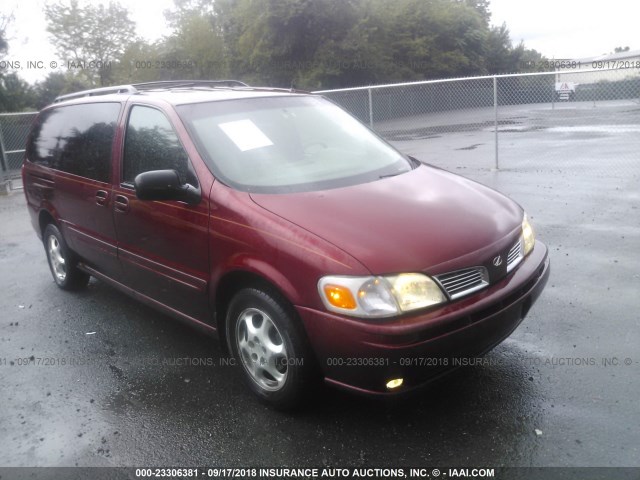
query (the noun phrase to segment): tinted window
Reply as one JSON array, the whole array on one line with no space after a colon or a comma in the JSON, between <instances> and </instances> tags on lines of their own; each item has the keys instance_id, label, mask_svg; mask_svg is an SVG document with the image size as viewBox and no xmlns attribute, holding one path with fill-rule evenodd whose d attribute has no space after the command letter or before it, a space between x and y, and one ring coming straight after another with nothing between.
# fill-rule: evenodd
<instances>
[{"instance_id":1,"label":"tinted window","mask_svg":"<svg viewBox=\"0 0 640 480\"><path fill-rule=\"evenodd\" d=\"M131 111L126 132L123 173L123 178L125 182L131 183L139 173L154 170L172 169L177 171L182 182L198 186L194 174L190 170L188 157L169 121L163 113L153 108L138 106L134 106Z\"/></svg>"},{"instance_id":2,"label":"tinted window","mask_svg":"<svg viewBox=\"0 0 640 480\"><path fill-rule=\"evenodd\" d=\"M121 104L115 103L96 103L61 107L43 112L35 126L31 139L27 147L27 158L33 162L43 164L52 168L99 181L108 182L110 172L112 145Z\"/></svg>"}]
</instances>

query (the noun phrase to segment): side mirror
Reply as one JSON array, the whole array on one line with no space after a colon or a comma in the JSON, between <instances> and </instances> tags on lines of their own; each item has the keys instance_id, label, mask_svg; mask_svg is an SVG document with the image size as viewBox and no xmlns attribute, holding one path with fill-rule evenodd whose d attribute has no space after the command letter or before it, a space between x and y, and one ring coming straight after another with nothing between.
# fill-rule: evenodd
<instances>
[{"instance_id":1,"label":"side mirror","mask_svg":"<svg viewBox=\"0 0 640 480\"><path fill-rule=\"evenodd\" d=\"M141 173L136 176L134 180L134 185L137 198L141 200L173 200L182 201L192 205L198 204L201 199L200 190L188 184L181 184L178 173L174 170L155 170Z\"/></svg>"}]
</instances>

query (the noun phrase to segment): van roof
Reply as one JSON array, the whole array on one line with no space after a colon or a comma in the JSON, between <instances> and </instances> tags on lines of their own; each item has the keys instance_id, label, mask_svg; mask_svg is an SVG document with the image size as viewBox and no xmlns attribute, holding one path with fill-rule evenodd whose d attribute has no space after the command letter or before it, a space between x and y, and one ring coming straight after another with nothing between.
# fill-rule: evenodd
<instances>
[{"instance_id":1,"label":"van roof","mask_svg":"<svg viewBox=\"0 0 640 480\"><path fill-rule=\"evenodd\" d=\"M227 100L259 96L273 96L296 93L308 93L308 92L292 89L285 89L266 87L252 87L242 82L235 80L172 80L105 87L81 91L59 96L54 100L54 104L83 98L100 96L139 95L150 95L161 98L174 105L207 101Z\"/></svg>"}]
</instances>

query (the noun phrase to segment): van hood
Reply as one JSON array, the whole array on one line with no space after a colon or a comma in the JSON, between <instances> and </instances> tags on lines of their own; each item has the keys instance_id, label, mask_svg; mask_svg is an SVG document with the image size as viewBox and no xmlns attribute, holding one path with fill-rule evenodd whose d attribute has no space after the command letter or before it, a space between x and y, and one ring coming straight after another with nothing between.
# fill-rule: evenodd
<instances>
[{"instance_id":1,"label":"van hood","mask_svg":"<svg viewBox=\"0 0 640 480\"><path fill-rule=\"evenodd\" d=\"M422 165L411 171L400 175L350 187L311 192L279 194L250 194L253 201L262 207L325 239L354 257L375 274L422 271L436 274L482 263L491 252L499 250L518 237L524 211L517 204L503 195L478 183L439 169Z\"/></svg>"}]
</instances>

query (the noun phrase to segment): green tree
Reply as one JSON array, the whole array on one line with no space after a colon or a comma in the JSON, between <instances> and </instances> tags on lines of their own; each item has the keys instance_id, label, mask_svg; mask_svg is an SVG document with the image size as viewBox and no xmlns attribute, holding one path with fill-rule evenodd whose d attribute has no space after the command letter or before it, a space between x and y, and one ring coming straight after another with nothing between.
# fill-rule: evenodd
<instances>
[{"instance_id":1,"label":"green tree","mask_svg":"<svg viewBox=\"0 0 640 480\"><path fill-rule=\"evenodd\" d=\"M258 81L286 87L303 79L314 68L335 68L317 57L320 50L340 46L361 17L361 0L238 0L222 2L221 8L224 13L221 17L219 26L228 49L226 53L230 63L231 71L238 76L253 78ZM333 64L339 64L340 59L336 58Z\"/></svg>"},{"instance_id":2,"label":"green tree","mask_svg":"<svg viewBox=\"0 0 640 480\"><path fill-rule=\"evenodd\" d=\"M126 49L113 69L112 74L113 84L129 84L162 80L168 79L162 70L156 68L164 58L165 45L163 41L150 44L141 40L138 40L128 45Z\"/></svg>"},{"instance_id":3,"label":"green tree","mask_svg":"<svg viewBox=\"0 0 640 480\"><path fill-rule=\"evenodd\" d=\"M506 73L513 73L519 70L520 65L518 64L522 52L521 51L524 47L520 46L516 49L513 48L508 29L505 22L501 26L492 28L487 36L485 48L485 62L487 73L495 74Z\"/></svg>"},{"instance_id":4,"label":"green tree","mask_svg":"<svg viewBox=\"0 0 640 480\"><path fill-rule=\"evenodd\" d=\"M34 90L27 82L22 79L15 72L3 76L0 80L0 112L16 112L33 110L36 105L36 96Z\"/></svg>"},{"instance_id":5,"label":"green tree","mask_svg":"<svg viewBox=\"0 0 640 480\"><path fill-rule=\"evenodd\" d=\"M57 96L78 91L89 88L86 80L81 77L70 72L63 73L61 72L50 72L44 80L36 83L34 87L35 99L35 106L38 110L53 102Z\"/></svg>"},{"instance_id":6,"label":"green tree","mask_svg":"<svg viewBox=\"0 0 640 480\"><path fill-rule=\"evenodd\" d=\"M172 27L179 29L181 24L190 17L197 16L205 18L213 24L213 20L216 15L217 1L211 0L174 0L174 8L165 12L165 16Z\"/></svg>"},{"instance_id":7,"label":"green tree","mask_svg":"<svg viewBox=\"0 0 640 480\"><path fill-rule=\"evenodd\" d=\"M174 0L174 8L165 14L173 30L171 34L152 46L141 43L129 47L123 58L130 59L143 54L174 68L137 72L129 60L122 63L127 67L126 78L140 80L187 78L236 78L255 84L316 89L449 77L539 70L541 55L523 45L513 46L507 26L491 27L489 0L329 0Z\"/></svg>"},{"instance_id":8,"label":"green tree","mask_svg":"<svg viewBox=\"0 0 640 480\"><path fill-rule=\"evenodd\" d=\"M343 37L336 40L330 40L319 46L316 52L312 68L298 74L299 82L307 88L317 89L346 87L387 82L399 77L397 66L393 61L393 52L390 46L390 36L383 17L370 12L361 16L359 20L347 31Z\"/></svg>"},{"instance_id":9,"label":"green tree","mask_svg":"<svg viewBox=\"0 0 640 480\"><path fill-rule=\"evenodd\" d=\"M121 58L129 45L135 40L134 29L135 23L131 20L127 9L115 2L111 2L106 6L89 4L82 6L75 0L71 0L67 3L45 4L45 13L47 21L47 31L51 34L53 43L70 68L84 75L91 84L108 85L112 79L112 68Z\"/></svg>"},{"instance_id":10,"label":"green tree","mask_svg":"<svg viewBox=\"0 0 640 480\"><path fill-rule=\"evenodd\" d=\"M13 19L13 14L1 14L0 17L0 60L7 53L9 46L6 32L7 28Z\"/></svg>"},{"instance_id":11,"label":"green tree","mask_svg":"<svg viewBox=\"0 0 640 480\"><path fill-rule=\"evenodd\" d=\"M517 70L514 71L521 73L549 71L553 70L549 63L544 61L549 60L535 49L527 49L522 41L520 44L513 50L518 57Z\"/></svg>"},{"instance_id":12,"label":"green tree","mask_svg":"<svg viewBox=\"0 0 640 480\"><path fill-rule=\"evenodd\" d=\"M490 21L491 17L490 6L490 0L464 0L465 4L470 7L477 11L481 16L485 24L488 25Z\"/></svg>"},{"instance_id":13,"label":"green tree","mask_svg":"<svg viewBox=\"0 0 640 480\"><path fill-rule=\"evenodd\" d=\"M35 95L31 86L26 82L20 78L16 72L7 73L0 69L0 112L16 112L28 110L33 110L35 107ZM13 20L13 14L0 14L0 59L1 61L9 50L9 42L7 36L7 28Z\"/></svg>"},{"instance_id":14,"label":"green tree","mask_svg":"<svg viewBox=\"0 0 640 480\"><path fill-rule=\"evenodd\" d=\"M466 3L453 0L399 0L389 7L384 0L376 0L382 10L387 9L388 29L392 32L391 41L394 61L403 77L411 79L438 78L463 75L480 74L484 68L484 49L488 28L485 20L477 10Z\"/></svg>"},{"instance_id":15,"label":"green tree","mask_svg":"<svg viewBox=\"0 0 640 480\"><path fill-rule=\"evenodd\" d=\"M545 65L541 54L534 50L526 48L523 42L514 47L511 40L507 26L504 22L500 27L494 27L490 30L485 48L486 54L485 62L487 73L496 74L544 71Z\"/></svg>"},{"instance_id":16,"label":"green tree","mask_svg":"<svg viewBox=\"0 0 640 480\"><path fill-rule=\"evenodd\" d=\"M174 34L165 41L165 62L170 71L169 76L173 78L212 79L219 79L227 77L228 70L225 58L224 40L216 26L213 16L203 16L196 14L182 15L176 23Z\"/></svg>"}]
</instances>

